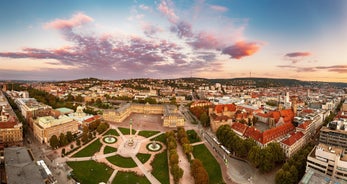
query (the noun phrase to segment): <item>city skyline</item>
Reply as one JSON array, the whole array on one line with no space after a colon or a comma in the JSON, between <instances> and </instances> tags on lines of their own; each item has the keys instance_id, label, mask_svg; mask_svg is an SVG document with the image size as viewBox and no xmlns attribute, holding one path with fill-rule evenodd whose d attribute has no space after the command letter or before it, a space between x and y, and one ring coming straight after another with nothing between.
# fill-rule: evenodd
<instances>
[{"instance_id":1,"label":"city skyline","mask_svg":"<svg viewBox=\"0 0 347 184\"><path fill-rule=\"evenodd\" d=\"M1 2L0 11L0 22L2 26L0 33L0 79L57 80L65 80L89 77L115 80L133 78L176 78L183 77L224 78L249 77L250 71L254 77L289 78L304 80L347 82L347 2L342 0L329 1L321 0L313 1L307 0L279 1L273 0L261 1L207 1L202 0L192 1L177 0L173 1L66 1L52 2L51 1L21 1Z\"/></svg>"}]
</instances>

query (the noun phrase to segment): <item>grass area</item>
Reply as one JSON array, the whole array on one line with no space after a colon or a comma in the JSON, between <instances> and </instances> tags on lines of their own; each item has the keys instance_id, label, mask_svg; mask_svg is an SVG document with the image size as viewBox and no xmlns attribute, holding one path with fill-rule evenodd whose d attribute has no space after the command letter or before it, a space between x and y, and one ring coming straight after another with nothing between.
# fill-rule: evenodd
<instances>
[{"instance_id":1,"label":"grass area","mask_svg":"<svg viewBox=\"0 0 347 184\"><path fill-rule=\"evenodd\" d=\"M113 171L113 169L109 167L104 164L95 162L96 161L88 160L90 161L72 162L67 162L68 165L73 169L72 176L75 180L83 184L93 184L103 182L107 182Z\"/></svg>"},{"instance_id":2,"label":"grass area","mask_svg":"<svg viewBox=\"0 0 347 184\"><path fill-rule=\"evenodd\" d=\"M165 144L166 144L166 137L165 133L162 134L156 137L151 139L151 141L156 140L154 141L159 141Z\"/></svg>"},{"instance_id":3,"label":"grass area","mask_svg":"<svg viewBox=\"0 0 347 184\"><path fill-rule=\"evenodd\" d=\"M103 135L110 135L119 136L118 132L114 129L110 129Z\"/></svg>"},{"instance_id":4,"label":"grass area","mask_svg":"<svg viewBox=\"0 0 347 184\"><path fill-rule=\"evenodd\" d=\"M150 158L151 154L139 153L135 156L143 163L146 163Z\"/></svg>"},{"instance_id":5,"label":"grass area","mask_svg":"<svg viewBox=\"0 0 347 184\"><path fill-rule=\"evenodd\" d=\"M131 157L125 158L127 157L123 157L119 155L114 155L116 156L107 157L106 159L113 164L120 167L126 168L130 168L137 167L136 163L133 161Z\"/></svg>"},{"instance_id":6,"label":"grass area","mask_svg":"<svg viewBox=\"0 0 347 184\"><path fill-rule=\"evenodd\" d=\"M133 172L126 172L118 171L112 183L113 184L151 184L145 176L140 176Z\"/></svg>"},{"instance_id":7,"label":"grass area","mask_svg":"<svg viewBox=\"0 0 347 184\"><path fill-rule=\"evenodd\" d=\"M200 142L201 140L199 136L198 135L195 130L187 130L186 132L188 136L188 138L191 144L193 143Z\"/></svg>"},{"instance_id":8,"label":"grass area","mask_svg":"<svg viewBox=\"0 0 347 184\"><path fill-rule=\"evenodd\" d=\"M222 183L223 181L220 165L219 164L214 157L206 147L204 144L202 144L193 147L193 153L194 157L200 160L203 164L205 168L208 173L209 177L209 183L212 184L218 183Z\"/></svg>"},{"instance_id":9,"label":"grass area","mask_svg":"<svg viewBox=\"0 0 347 184\"><path fill-rule=\"evenodd\" d=\"M151 164L153 169L151 173L152 173L154 177L155 177L163 184L170 184L169 175L168 160L167 156L167 152L166 150L161 153L156 155L152 163Z\"/></svg>"},{"instance_id":10,"label":"grass area","mask_svg":"<svg viewBox=\"0 0 347 184\"><path fill-rule=\"evenodd\" d=\"M71 157L88 157L93 156L96 152L100 151L100 149L102 145L99 139L96 140L89 145L78 152Z\"/></svg>"},{"instance_id":11,"label":"grass area","mask_svg":"<svg viewBox=\"0 0 347 184\"><path fill-rule=\"evenodd\" d=\"M118 127L118 128L122 133L124 135L130 135L130 129L128 128ZM136 130L132 129L132 134L134 135L136 132Z\"/></svg>"},{"instance_id":12,"label":"grass area","mask_svg":"<svg viewBox=\"0 0 347 184\"><path fill-rule=\"evenodd\" d=\"M108 146L107 145L104 149L104 154L112 153L117 151L117 148L112 147Z\"/></svg>"},{"instance_id":13,"label":"grass area","mask_svg":"<svg viewBox=\"0 0 347 184\"><path fill-rule=\"evenodd\" d=\"M160 132L161 131L153 131L143 130L145 131L141 131L137 134L139 135L147 138L152 136Z\"/></svg>"}]
</instances>

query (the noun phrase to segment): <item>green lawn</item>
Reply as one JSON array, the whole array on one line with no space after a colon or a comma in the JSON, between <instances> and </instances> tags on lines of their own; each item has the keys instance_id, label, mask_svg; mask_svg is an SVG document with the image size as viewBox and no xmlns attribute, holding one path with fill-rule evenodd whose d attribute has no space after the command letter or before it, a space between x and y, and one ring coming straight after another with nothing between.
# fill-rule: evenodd
<instances>
[{"instance_id":1,"label":"green lawn","mask_svg":"<svg viewBox=\"0 0 347 184\"><path fill-rule=\"evenodd\" d=\"M88 157L93 156L96 152L100 151L100 149L102 145L99 139L96 140L92 143L78 152L71 157Z\"/></svg>"},{"instance_id":2,"label":"green lawn","mask_svg":"<svg viewBox=\"0 0 347 184\"><path fill-rule=\"evenodd\" d=\"M167 150L164 150L162 153L155 155L155 157L152 163L151 164L153 169L151 173L152 173L154 177L155 177L163 184L170 184L169 175L168 161L167 154Z\"/></svg>"},{"instance_id":3,"label":"green lawn","mask_svg":"<svg viewBox=\"0 0 347 184\"><path fill-rule=\"evenodd\" d=\"M191 144L193 143L200 142L201 140L199 136L198 135L195 130L187 130L186 132L188 136L188 138Z\"/></svg>"},{"instance_id":4,"label":"green lawn","mask_svg":"<svg viewBox=\"0 0 347 184\"><path fill-rule=\"evenodd\" d=\"M151 154L139 153L135 156L143 163L146 163L150 158Z\"/></svg>"},{"instance_id":5,"label":"green lawn","mask_svg":"<svg viewBox=\"0 0 347 184\"><path fill-rule=\"evenodd\" d=\"M119 136L118 132L114 129L110 129L103 135L110 135Z\"/></svg>"},{"instance_id":6,"label":"green lawn","mask_svg":"<svg viewBox=\"0 0 347 184\"><path fill-rule=\"evenodd\" d=\"M120 167L126 168L130 168L137 167L136 163L132 160L133 159L129 157L127 158L128 157L123 157L119 155L114 155L116 156L107 157L106 159L113 164Z\"/></svg>"},{"instance_id":7,"label":"green lawn","mask_svg":"<svg viewBox=\"0 0 347 184\"><path fill-rule=\"evenodd\" d=\"M151 141L156 140L154 141L159 141L165 144L166 144L166 134L164 133L162 134L160 134L160 135L156 137L151 139Z\"/></svg>"},{"instance_id":8,"label":"green lawn","mask_svg":"<svg viewBox=\"0 0 347 184\"><path fill-rule=\"evenodd\" d=\"M141 131L137 134L139 135L147 138L152 136L160 132L161 131L153 131L143 130L145 131Z\"/></svg>"},{"instance_id":9,"label":"green lawn","mask_svg":"<svg viewBox=\"0 0 347 184\"><path fill-rule=\"evenodd\" d=\"M112 147L110 146L106 146L104 149L104 154L112 153L117 151L117 148Z\"/></svg>"},{"instance_id":10,"label":"green lawn","mask_svg":"<svg viewBox=\"0 0 347 184\"><path fill-rule=\"evenodd\" d=\"M208 173L209 177L209 183L212 184L218 183L222 183L223 181L220 165L219 164L214 157L209 151L204 144L199 144L201 145L194 146L193 149L193 153L194 157L200 160L203 164L205 168Z\"/></svg>"},{"instance_id":11,"label":"green lawn","mask_svg":"<svg viewBox=\"0 0 347 184\"><path fill-rule=\"evenodd\" d=\"M130 135L130 129L128 128L118 127L119 131L122 132L123 135ZM136 130L132 129L132 134L134 135L136 132Z\"/></svg>"},{"instance_id":12,"label":"green lawn","mask_svg":"<svg viewBox=\"0 0 347 184\"><path fill-rule=\"evenodd\" d=\"M95 162L96 161L89 160L91 161L71 162L67 162L68 165L73 169L72 176L73 178L82 184L94 184L102 182L108 183L107 182L113 171L113 169L108 167L104 164Z\"/></svg>"},{"instance_id":13,"label":"green lawn","mask_svg":"<svg viewBox=\"0 0 347 184\"><path fill-rule=\"evenodd\" d=\"M145 176L139 176L135 174L137 173L131 172L126 172L118 171L112 183L113 184L151 184Z\"/></svg>"}]
</instances>

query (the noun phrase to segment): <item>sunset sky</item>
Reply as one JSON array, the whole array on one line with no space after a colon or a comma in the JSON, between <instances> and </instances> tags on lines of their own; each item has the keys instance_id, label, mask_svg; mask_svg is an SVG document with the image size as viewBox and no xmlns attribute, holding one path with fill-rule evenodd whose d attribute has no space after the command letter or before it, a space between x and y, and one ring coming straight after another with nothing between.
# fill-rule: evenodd
<instances>
[{"instance_id":1,"label":"sunset sky","mask_svg":"<svg viewBox=\"0 0 347 184\"><path fill-rule=\"evenodd\" d=\"M133 0L116 1L112 0L62 0L56 1L38 0L28 1L27 0L0 1L0 80L12 79L43 80L66 80L89 77L113 80L135 78L173 78L186 77L223 78L248 77L251 73L252 77L289 78L305 80L347 82L347 1L343 0L213 0L165 0Z\"/></svg>"}]
</instances>

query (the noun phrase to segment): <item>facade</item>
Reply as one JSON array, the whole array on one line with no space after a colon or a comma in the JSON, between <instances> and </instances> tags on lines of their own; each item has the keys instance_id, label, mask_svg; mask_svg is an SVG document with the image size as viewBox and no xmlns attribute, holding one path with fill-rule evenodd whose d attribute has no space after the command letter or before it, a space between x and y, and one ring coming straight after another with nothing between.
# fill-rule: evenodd
<instances>
[{"instance_id":1,"label":"facade","mask_svg":"<svg viewBox=\"0 0 347 184\"><path fill-rule=\"evenodd\" d=\"M2 92L0 90L0 146L2 147L15 146L19 146L23 145L23 132L22 123L19 122L14 112Z\"/></svg>"},{"instance_id":2,"label":"facade","mask_svg":"<svg viewBox=\"0 0 347 184\"><path fill-rule=\"evenodd\" d=\"M62 115L57 118L57 119L51 116L40 117L35 120L33 129L35 138L41 142L41 143L45 143L47 144L49 143L49 139L55 134L58 138L61 133L66 134L69 130L73 133L77 133L78 131L78 122L67 116L63 115Z\"/></svg>"},{"instance_id":3,"label":"facade","mask_svg":"<svg viewBox=\"0 0 347 184\"><path fill-rule=\"evenodd\" d=\"M325 145L320 143L311 151L307 158L307 160L306 171L310 169L315 170L313 171L319 172L338 179L347 180L347 155L345 154L347 150L343 148L332 146Z\"/></svg>"},{"instance_id":4,"label":"facade","mask_svg":"<svg viewBox=\"0 0 347 184\"><path fill-rule=\"evenodd\" d=\"M290 134L290 137L280 142L280 146L282 147L287 158L289 158L292 156L306 144L303 132L297 132Z\"/></svg>"},{"instance_id":5,"label":"facade","mask_svg":"<svg viewBox=\"0 0 347 184\"><path fill-rule=\"evenodd\" d=\"M163 115L162 120L163 118L163 126L168 127L173 127L184 126L185 124L185 120L183 115L178 111L176 106L172 105L166 105L168 104L163 105L155 104L143 104L127 103L116 110L112 110L104 111L103 115L103 119L106 121L115 122L120 122L124 121L127 117L129 117L131 113L152 114L161 114Z\"/></svg>"},{"instance_id":6,"label":"facade","mask_svg":"<svg viewBox=\"0 0 347 184\"><path fill-rule=\"evenodd\" d=\"M335 120L329 123L328 124L328 125L321 128L320 133L319 142L321 143L330 145L335 146L339 146L343 148L347 148L347 119L338 119L340 120Z\"/></svg>"},{"instance_id":7,"label":"facade","mask_svg":"<svg viewBox=\"0 0 347 184\"><path fill-rule=\"evenodd\" d=\"M37 118L35 117L47 116L51 114L51 112L52 108L49 106L42 103L36 102L38 101L34 98L18 98L16 99L15 100L15 104L16 102L18 108L20 109L21 113L26 120L28 121L30 128L33 128L33 119Z\"/></svg>"},{"instance_id":8,"label":"facade","mask_svg":"<svg viewBox=\"0 0 347 184\"><path fill-rule=\"evenodd\" d=\"M340 184L346 184L347 182L343 180L339 179L337 179L328 175L322 173L313 169L307 168L305 174L300 181L299 184L304 184L319 183L323 183Z\"/></svg>"},{"instance_id":9,"label":"facade","mask_svg":"<svg viewBox=\"0 0 347 184\"><path fill-rule=\"evenodd\" d=\"M220 126L228 124L231 125L233 119L236 112L236 105L234 104L221 104L217 105L213 106L215 107L210 107L209 109L210 125L213 132L216 132L217 130Z\"/></svg>"}]
</instances>

